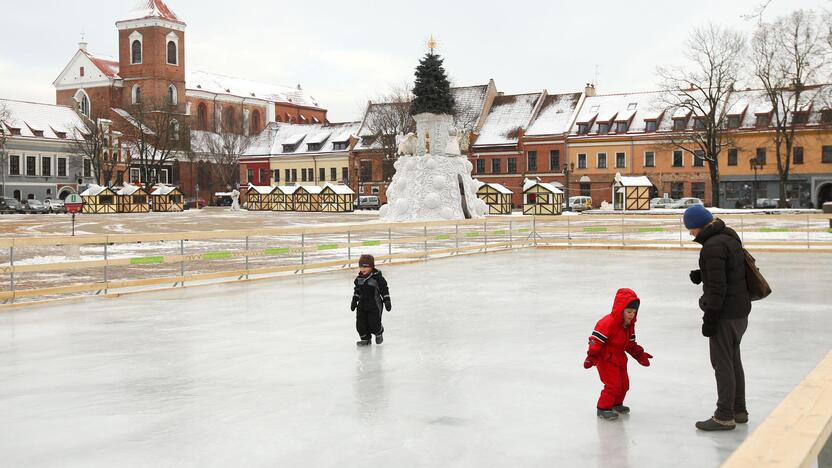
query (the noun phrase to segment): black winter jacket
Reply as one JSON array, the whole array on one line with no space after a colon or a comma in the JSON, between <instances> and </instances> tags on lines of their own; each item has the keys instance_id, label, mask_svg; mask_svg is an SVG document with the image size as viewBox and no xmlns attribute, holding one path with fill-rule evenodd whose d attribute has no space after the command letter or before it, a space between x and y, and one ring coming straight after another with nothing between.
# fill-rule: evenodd
<instances>
[{"instance_id":1,"label":"black winter jacket","mask_svg":"<svg viewBox=\"0 0 832 468\"><path fill-rule=\"evenodd\" d=\"M751 303L746 283L745 260L741 239L734 230L726 226L722 220L717 218L714 222L706 226L694 240L703 246L700 252L699 263L703 285L703 293L699 302L701 310L705 312L704 321L711 322L720 319L735 319L747 317L751 309Z\"/></svg>"},{"instance_id":2,"label":"black winter jacket","mask_svg":"<svg viewBox=\"0 0 832 468\"><path fill-rule=\"evenodd\" d=\"M389 311L390 297L388 285L380 270L375 269L366 277L358 275L354 282L355 286L354 290L353 303L359 310L370 310L377 309L380 313L385 304Z\"/></svg>"}]
</instances>

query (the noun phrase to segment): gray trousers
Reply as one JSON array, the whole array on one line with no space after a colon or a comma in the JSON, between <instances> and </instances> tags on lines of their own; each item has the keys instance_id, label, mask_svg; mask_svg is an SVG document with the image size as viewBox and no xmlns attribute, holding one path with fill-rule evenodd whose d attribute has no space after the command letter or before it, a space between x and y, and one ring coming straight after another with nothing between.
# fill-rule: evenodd
<instances>
[{"instance_id":1,"label":"gray trousers","mask_svg":"<svg viewBox=\"0 0 832 468\"><path fill-rule=\"evenodd\" d=\"M717 334L709 338L710 358L715 373L718 394L717 407L713 417L720 420L733 420L735 412L747 412L745 396L745 377L741 359L740 344L748 325L748 317L740 319L719 319Z\"/></svg>"}]
</instances>

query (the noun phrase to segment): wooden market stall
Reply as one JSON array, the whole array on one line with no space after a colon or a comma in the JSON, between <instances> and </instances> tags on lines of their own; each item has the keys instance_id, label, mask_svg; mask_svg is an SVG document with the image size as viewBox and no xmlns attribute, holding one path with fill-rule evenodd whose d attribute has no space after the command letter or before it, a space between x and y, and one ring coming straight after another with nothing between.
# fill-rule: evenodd
<instances>
[{"instance_id":1,"label":"wooden market stall","mask_svg":"<svg viewBox=\"0 0 832 468\"><path fill-rule=\"evenodd\" d=\"M153 211L160 212L179 212L184 210L184 205L183 194L177 187L165 185L157 185L151 193L151 202Z\"/></svg>"},{"instance_id":2,"label":"wooden market stall","mask_svg":"<svg viewBox=\"0 0 832 468\"><path fill-rule=\"evenodd\" d=\"M147 193L142 187L134 185L126 185L116 192L116 197L117 211L120 213L147 213L150 211L149 198Z\"/></svg>"},{"instance_id":3,"label":"wooden market stall","mask_svg":"<svg viewBox=\"0 0 832 468\"><path fill-rule=\"evenodd\" d=\"M246 195L247 202L246 209L250 211L272 211L274 208L274 193L277 188L270 186L259 186L249 185Z\"/></svg>"},{"instance_id":4,"label":"wooden market stall","mask_svg":"<svg viewBox=\"0 0 832 468\"><path fill-rule=\"evenodd\" d=\"M646 176L622 176L618 172L612 184L612 198L614 202L613 206L614 210L633 211L650 209L650 196L651 190L654 186Z\"/></svg>"},{"instance_id":5,"label":"wooden market stall","mask_svg":"<svg viewBox=\"0 0 832 468\"><path fill-rule=\"evenodd\" d=\"M273 211L295 211L294 198L294 194L298 187L296 186L276 186L272 194L273 198Z\"/></svg>"},{"instance_id":6,"label":"wooden market stall","mask_svg":"<svg viewBox=\"0 0 832 468\"><path fill-rule=\"evenodd\" d=\"M326 212L352 212L354 209L354 191L345 185L338 185L327 183L322 189L320 195L321 207L321 211Z\"/></svg>"},{"instance_id":7,"label":"wooden market stall","mask_svg":"<svg viewBox=\"0 0 832 468\"><path fill-rule=\"evenodd\" d=\"M321 212L321 192L322 188L318 186L298 186L293 196L294 207L295 211L302 212Z\"/></svg>"},{"instance_id":8,"label":"wooden market stall","mask_svg":"<svg viewBox=\"0 0 832 468\"><path fill-rule=\"evenodd\" d=\"M550 183L544 183L530 180L526 180L523 189L523 197L524 201L523 214L542 215L560 215L562 212L563 196L563 191L556 187Z\"/></svg>"},{"instance_id":9,"label":"wooden market stall","mask_svg":"<svg viewBox=\"0 0 832 468\"><path fill-rule=\"evenodd\" d=\"M87 189L80 194L84 204L82 209L82 213L95 214L106 214L117 213L116 193L110 188L96 185L90 185Z\"/></svg>"},{"instance_id":10,"label":"wooden market stall","mask_svg":"<svg viewBox=\"0 0 832 468\"><path fill-rule=\"evenodd\" d=\"M477 196L487 204L489 214L511 214L512 210L512 200L513 192L501 184L495 183L483 183L477 191Z\"/></svg>"}]
</instances>

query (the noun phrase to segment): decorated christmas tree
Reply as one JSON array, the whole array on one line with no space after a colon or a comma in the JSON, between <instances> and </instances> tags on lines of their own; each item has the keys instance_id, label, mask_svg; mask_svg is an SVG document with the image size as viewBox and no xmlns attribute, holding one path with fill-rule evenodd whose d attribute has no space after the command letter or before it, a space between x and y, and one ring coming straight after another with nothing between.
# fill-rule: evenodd
<instances>
[{"instance_id":1,"label":"decorated christmas tree","mask_svg":"<svg viewBox=\"0 0 832 468\"><path fill-rule=\"evenodd\" d=\"M429 52L420 61L415 73L416 78L413 93L415 97L411 106L411 114L415 115L427 112L437 114L444 114L453 115L455 110L455 103L443 65L443 59L434 53L435 41L431 38L429 45Z\"/></svg>"}]
</instances>

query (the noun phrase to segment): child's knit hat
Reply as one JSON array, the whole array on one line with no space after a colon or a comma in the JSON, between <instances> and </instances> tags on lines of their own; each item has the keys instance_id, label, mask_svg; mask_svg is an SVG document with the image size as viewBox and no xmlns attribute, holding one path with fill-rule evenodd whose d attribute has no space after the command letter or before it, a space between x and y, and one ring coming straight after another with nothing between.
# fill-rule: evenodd
<instances>
[{"instance_id":1,"label":"child's knit hat","mask_svg":"<svg viewBox=\"0 0 832 468\"><path fill-rule=\"evenodd\" d=\"M359 260L359 267L367 267L374 268L375 266L374 262L374 258L372 255L366 254L362 254Z\"/></svg>"}]
</instances>

